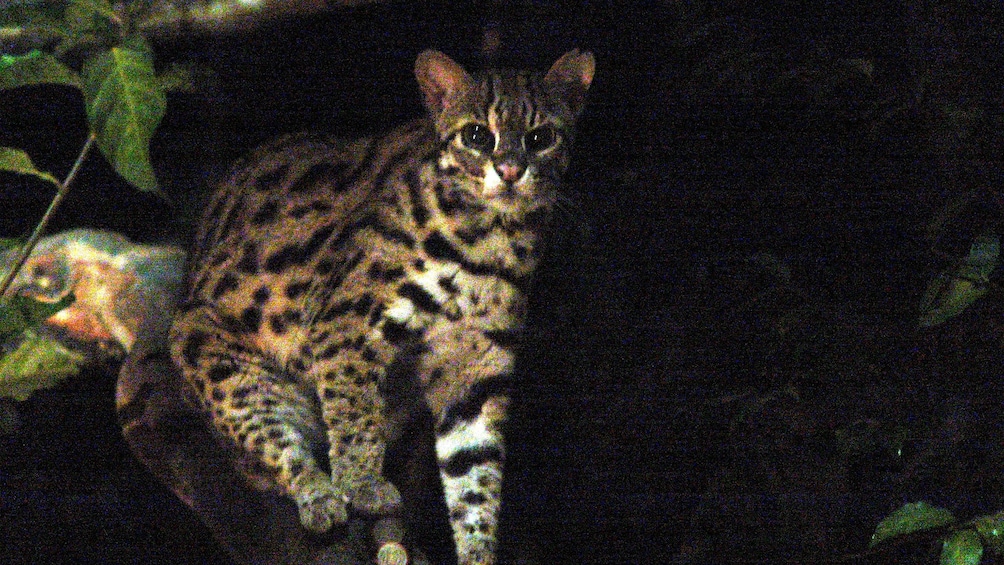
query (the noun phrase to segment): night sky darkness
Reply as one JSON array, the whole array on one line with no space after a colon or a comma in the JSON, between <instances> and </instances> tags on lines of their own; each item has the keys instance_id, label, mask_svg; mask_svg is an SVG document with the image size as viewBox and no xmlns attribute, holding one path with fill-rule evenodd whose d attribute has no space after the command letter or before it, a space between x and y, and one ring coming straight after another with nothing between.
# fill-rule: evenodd
<instances>
[{"instance_id":1,"label":"night sky darkness","mask_svg":"<svg viewBox=\"0 0 1004 565\"><path fill-rule=\"evenodd\" d=\"M312 128L352 136L391 126L422 112L411 69L417 52L433 46L470 68L479 67L484 29L500 31L502 64L544 69L573 46L596 54L597 70L567 181L572 206L562 217L534 299L533 329L510 439L505 555L517 563L710 563L861 553L877 521L905 502L927 500L966 518L1004 508L1001 393L1002 295L996 286L975 306L940 327L919 330L915 318L927 281L967 251L973 236L1001 226L1002 10L996 2L873 2L611 3L523 2L389 4L269 25L252 33L154 41L159 65L191 60L212 71L214 79L199 93L172 94L151 154L169 203L131 190L97 155L89 160L51 231L83 226L117 230L138 241L185 243L205 190L238 155L278 133ZM0 439L0 563L229 563L196 518L131 458L114 419L112 367L102 367L18 405L21 429ZM0 93L0 144L27 150L41 168L65 175L87 133L79 96L69 89L44 87ZM52 197L47 188L24 178L0 175L0 237L27 234ZM937 562L927 543L896 553L901 562ZM932 231L931 222L948 203L972 193L965 205Z\"/></svg>"}]
</instances>

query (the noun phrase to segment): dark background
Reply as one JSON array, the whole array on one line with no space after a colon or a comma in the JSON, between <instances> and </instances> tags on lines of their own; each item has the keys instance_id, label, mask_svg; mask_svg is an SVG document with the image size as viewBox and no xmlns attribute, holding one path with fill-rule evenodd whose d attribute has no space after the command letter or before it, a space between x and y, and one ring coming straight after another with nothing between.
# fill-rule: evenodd
<instances>
[{"instance_id":1,"label":"dark background","mask_svg":"<svg viewBox=\"0 0 1004 565\"><path fill-rule=\"evenodd\" d=\"M967 518L1004 507L1001 387L1001 293L995 279L986 298L940 327L917 328L918 309L928 280L966 254L973 236L1000 227L1003 10L994 2L886 1L865 4L808 2L656 3L491 2L486 4L392 3L279 22L223 36L195 35L154 41L159 65L191 60L214 72L199 93L172 94L151 153L168 202L130 189L95 154L50 231L83 226L117 230L138 241L185 243L205 190L238 155L277 133L310 128L354 135L385 128L422 111L411 68L418 51L434 46L471 68L480 66L486 29L500 34L500 63L544 69L572 46L595 52L597 69L567 185L573 205L563 216L535 298L534 333L510 438L505 554L520 563L748 563L858 556L857 563L891 558L863 554L877 521L904 503L925 500ZM0 563L227 563L197 519L132 460L115 423L113 367L104 366L17 405L21 427L0 439ZM40 88L0 92L0 145L24 148L42 169L64 175L87 135L80 98L72 89ZM48 189L20 176L0 176L0 237L26 234L53 196ZM894 561L935 562L937 544L921 542L897 552ZM963 203L939 225L933 221L952 202Z\"/></svg>"}]
</instances>

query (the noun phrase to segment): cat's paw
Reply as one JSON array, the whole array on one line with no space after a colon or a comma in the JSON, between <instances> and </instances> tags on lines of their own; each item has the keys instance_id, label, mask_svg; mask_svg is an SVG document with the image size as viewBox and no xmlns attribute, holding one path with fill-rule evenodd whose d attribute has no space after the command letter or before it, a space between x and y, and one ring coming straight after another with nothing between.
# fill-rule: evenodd
<instances>
[{"instance_id":1,"label":"cat's paw","mask_svg":"<svg viewBox=\"0 0 1004 565\"><path fill-rule=\"evenodd\" d=\"M399 491L391 483L380 477L367 477L355 482L350 499L352 507L361 512L370 515L379 516L397 513L400 509L402 501Z\"/></svg>"},{"instance_id":2,"label":"cat's paw","mask_svg":"<svg viewBox=\"0 0 1004 565\"><path fill-rule=\"evenodd\" d=\"M337 489L328 477L320 473L315 473L298 477L292 487L292 494L298 508L301 524L308 530L315 533L322 533L326 532L336 525L345 523L348 518L347 505L347 497Z\"/></svg>"}]
</instances>

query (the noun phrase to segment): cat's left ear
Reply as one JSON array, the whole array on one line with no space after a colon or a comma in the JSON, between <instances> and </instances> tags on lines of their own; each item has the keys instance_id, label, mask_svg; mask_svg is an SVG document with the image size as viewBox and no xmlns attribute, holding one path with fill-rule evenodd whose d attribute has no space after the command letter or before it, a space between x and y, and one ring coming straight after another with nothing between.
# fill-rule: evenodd
<instances>
[{"instance_id":1,"label":"cat's left ear","mask_svg":"<svg viewBox=\"0 0 1004 565\"><path fill-rule=\"evenodd\" d=\"M558 59L546 74L544 80L558 88L562 93L571 110L576 114L580 112L585 102L586 94L594 76L595 68L595 61L591 52L579 52L578 49L573 49Z\"/></svg>"},{"instance_id":2,"label":"cat's left ear","mask_svg":"<svg viewBox=\"0 0 1004 565\"><path fill-rule=\"evenodd\" d=\"M443 53L433 50L427 50L418 55L415 65L415 75L425 98L425 105L433 117L437 116L460 94L472 88L473 80L469 74L459 65Z\"/></svg>"}]
</instances>

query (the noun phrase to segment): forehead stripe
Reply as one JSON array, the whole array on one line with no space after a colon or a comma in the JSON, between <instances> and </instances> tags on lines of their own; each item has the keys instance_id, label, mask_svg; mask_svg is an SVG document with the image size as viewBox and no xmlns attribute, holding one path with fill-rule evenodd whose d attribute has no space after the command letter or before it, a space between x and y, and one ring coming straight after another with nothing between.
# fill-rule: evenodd
<instances>
[{"instance_id":1,"label":"forehead stripe","mask_svg":"<svg viewBox=\"0 0 1004 565\"><path fill-rule=\"evenodd\" d=\"M498 93L500 86L497 82L500 80L499 76L492 74L487 81L489 89L484 112L485 112L484 118L489 119L499 101L499 97Z\"/></svg>"}]
</instances>

